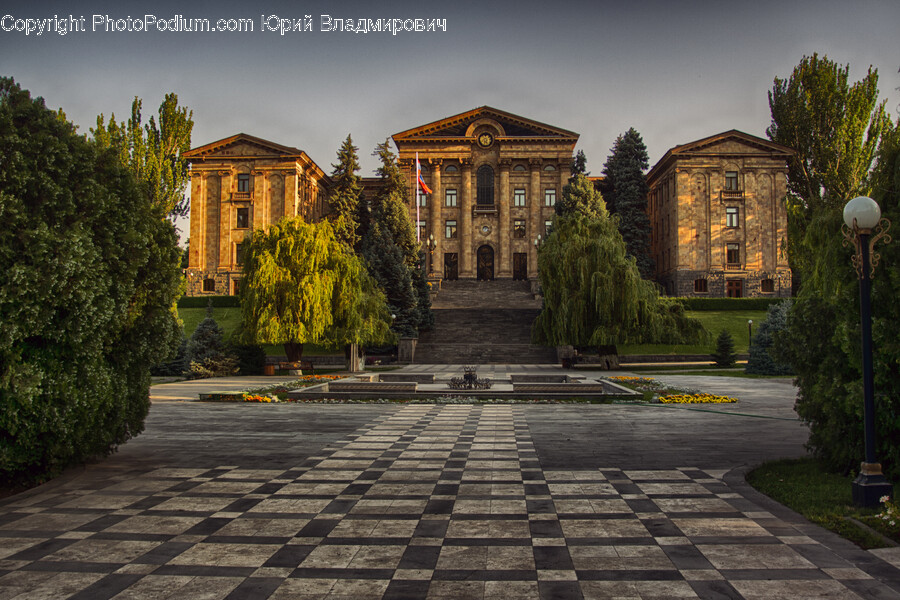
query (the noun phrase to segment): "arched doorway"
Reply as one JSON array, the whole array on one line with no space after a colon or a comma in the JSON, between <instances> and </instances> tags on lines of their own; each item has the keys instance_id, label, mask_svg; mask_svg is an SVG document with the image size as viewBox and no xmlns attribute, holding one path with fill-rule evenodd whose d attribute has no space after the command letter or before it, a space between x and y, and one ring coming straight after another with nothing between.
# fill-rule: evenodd
<instances>
[{"instance_id":1,"label":"arched doorway","mask_svg":"<svg viewBox=\"0 0 900 600\"><path fill-rule=\"evenodd\" d=\"M477 250L477 279L485 281L492 280L494 279L494 252L491 246L483 245Z\"/></svg>"}]
</instances>

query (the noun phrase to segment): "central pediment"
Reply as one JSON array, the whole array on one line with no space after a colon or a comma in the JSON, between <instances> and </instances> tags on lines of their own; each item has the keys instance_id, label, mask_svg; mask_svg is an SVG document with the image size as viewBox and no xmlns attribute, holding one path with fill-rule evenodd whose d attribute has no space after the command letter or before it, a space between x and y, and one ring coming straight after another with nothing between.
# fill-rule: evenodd
<instances>
[{"instance_id":1,"label":"central pediment","mask_svg":"<svg viewBox=\"0 0 900 600\"><path fill-rule=\"evenodd\" d=\"M297 148L285 146L260 138L243 133L239 134L201 146L192 149L183 155L189 159L224 157L246 157L250 158L277 157L284 158L305 156L303 151Z\"/></svg>"},{"instance_id":2,"label":"central pediment","mask_svg":"<svg viewBox=\"0 0 900 600\"><path fill-rule=\"evenodd\" d=\"M474 127L489 122L496 128L501 138L536 138L578 140L579 134L486 106L468 111L392 135L395 142L472 138Z\"/></svg>"}]
</instances>

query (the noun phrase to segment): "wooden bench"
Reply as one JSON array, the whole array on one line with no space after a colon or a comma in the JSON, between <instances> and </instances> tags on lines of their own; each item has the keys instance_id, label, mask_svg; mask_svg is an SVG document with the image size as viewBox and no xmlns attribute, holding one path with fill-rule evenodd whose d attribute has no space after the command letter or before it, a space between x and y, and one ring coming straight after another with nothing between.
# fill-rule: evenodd
<instances>
[{"instance_id":1,"label":"wooden bench","mask_svg":"<svg viewBox=\"0 0 900 600\"><path fill-rule=\"evenodd\" d=\"M298 362L282 362L278 363L279 370L290 371L301 371L305 370L315 372L314 364L310 361L304 361L302 360Z\"/></svg>"}]
</instances>

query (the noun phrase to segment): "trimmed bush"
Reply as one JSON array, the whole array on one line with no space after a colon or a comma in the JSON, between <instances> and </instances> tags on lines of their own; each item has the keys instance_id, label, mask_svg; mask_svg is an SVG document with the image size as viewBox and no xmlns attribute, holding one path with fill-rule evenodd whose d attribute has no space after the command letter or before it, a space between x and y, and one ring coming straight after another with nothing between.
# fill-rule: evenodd
<instances>
[{"instance_id":1,"label":"trimmed bush","mask_svg":"<svg viewBox=\"0 0 900 600\"><path fill-rule=\"evenodd\" d=\"M720 298L698 297L690 297L688 298L673 298L683 304L686 310L699 311L741 311L768 310L769 306L776 305L784 300L782 298Z\"/></svg>"},{"instance_id":2,"label":"trimmed bush","mask_svg":"<svg viewBox=\"0 0 900 600\"><path fill-rule=\"evenodd\" d=\"M175 228L139 189L113 150L105 150L83 136L56 111L47 110L42 99L33 99L9 78L0 81L0 277L0 484L44 480L67 466L109 452L142 431L149 406L150 366L161 362L174 351L181 333L172 308L181 288L180 256Z\"/></svg>"},{"instance_id":3,"label":"trimmed bush","mask_svg":"<svg viewBox=\"0 0 900 600\"><path fill-rule=\"evenodd\" d=\"M240 307L240 296L182 296L177 303L178 308L203 308L210 305L214 308L227 308Z\"/></svg>"}]
</instances>

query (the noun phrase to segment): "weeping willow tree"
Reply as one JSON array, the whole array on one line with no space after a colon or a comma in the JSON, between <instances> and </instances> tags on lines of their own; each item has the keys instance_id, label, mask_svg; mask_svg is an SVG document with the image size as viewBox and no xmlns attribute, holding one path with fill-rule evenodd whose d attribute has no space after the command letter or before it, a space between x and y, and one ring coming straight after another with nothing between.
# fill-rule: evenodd
<instances>
[{"instance_id":1,"label":"weeping willow tree","mask_svg":"<svg viewBox=\"0 0 900 600\"><path fill-rule=\"evenodd\" d=\"M331 346L343 346L349 344L382 344L394 341L389 328L391 320L384 296L357 256L344 244L339 242L330 223L309 224L298 217L283 220L265 229L256 229L247 242L241 286L242 328L248 342L263 344L283 344L289 361L300 361L304 344L309 343Z\"/></svg>"},{"instance_id":2,"label":"weeping willow tree","mask_svg":"<svg viewBox=\"0 0 900 600\"><path fill-rule=\"evenodd\" d=\"M531 329L534 342L546 345L569 345L587 347L610 346L625 343L690 343L699 341L707 336L699 321L685 317L681 303L660 297L656 285L642 279L634 258L627 255L626 247L614 220L607 211L600 195L583 175L578 175L563 189L562 208L554 221L552 232L540 249L538 257L539 275L544 296L544 307Z\"/></svg>"}]
</instances>

